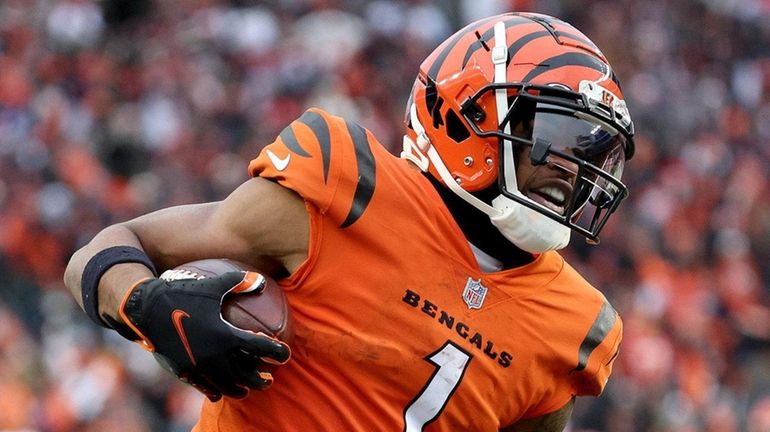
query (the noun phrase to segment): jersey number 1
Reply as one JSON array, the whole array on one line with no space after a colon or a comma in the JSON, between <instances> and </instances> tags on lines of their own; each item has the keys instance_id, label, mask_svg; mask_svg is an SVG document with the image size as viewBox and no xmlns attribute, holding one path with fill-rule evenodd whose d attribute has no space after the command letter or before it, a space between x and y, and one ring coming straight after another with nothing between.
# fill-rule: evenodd
<instances>
[{"instance_id":1,"label":"jersey number 1","mask_svg":"<svg viewBox=\"0 0 770 432\"><path fill-rule=\"evenodd\" d=\"M443 410L449 399L460 383L471 358L470 354L448 340L441 348L424 359L430 363L436 368L434 372L422 390L406 409L404 415L404 432L420 432L429 423L436 419Z\"/></svg>"}]
</instances>

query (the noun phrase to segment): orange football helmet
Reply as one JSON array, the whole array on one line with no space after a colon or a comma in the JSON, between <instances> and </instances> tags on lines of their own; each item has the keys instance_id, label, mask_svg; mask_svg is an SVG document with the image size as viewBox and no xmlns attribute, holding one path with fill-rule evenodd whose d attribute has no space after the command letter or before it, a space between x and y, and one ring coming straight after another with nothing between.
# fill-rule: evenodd
<instances>
[{"instance_id":1,"label":"orange football helmet","mask_svg":"<svg viewBox=\"0 0 770 432\"><path fill-rule=\"evenodd\" d=\"M569 24L554 17L531 13L511 13L479 20L455 33L428 56L421 66L407 106L407 128L402 155L443 183L462 198L489 216L503 234L523 249L537 252L565 247L571 229L595 242L607 219L629 192L620 179L624 163L634 153L633 126L618 80L601 51L589 38ZM526 146L533 165L558 164L558 160L568 160L576 170L574 187L563 212L557 212L521 194L516 183L516 158ZM553 237L535 244L510 230L522 230L522 223L530 229L558 232L542 234ZM496 182L502 198L491 203L483 201L474 193L494 187ZM550 219L533 225L533 211ZM521 215L514 217L510 213L512 208Z\"/></svg>"}]
</instances>

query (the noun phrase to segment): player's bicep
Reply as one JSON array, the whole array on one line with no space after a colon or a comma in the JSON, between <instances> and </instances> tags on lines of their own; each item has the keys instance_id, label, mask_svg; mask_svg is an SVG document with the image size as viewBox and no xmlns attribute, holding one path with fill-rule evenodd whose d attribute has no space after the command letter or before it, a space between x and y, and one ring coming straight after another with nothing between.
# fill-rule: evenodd
<instances>
[{"instance_id":1,"label":"player's bicep","mask_svg":"<svg viewBox=\"0 0 770 432\"><path fill-rule=\"evenodd\" d=\"M308 215L302 199L292 192L272 182L257 177L245 182L222 201L173 207L148 214L125 223L126 227L135 233L145 250L159 268L168 268L197 259L210 258L227 258L240 261L270 273L275 273L283 269L291 271L306 258L308 231Z\"/></svg>"},{"instance_id":2,"label":"player's bicep","mask_svg":"<svg viewBox=\"0 0 770 432\"><path fill-rule=\"evenodd\" d=\"M210 221L210 228L216 231L225 231L230 233L232 242L239 242L236 246L239 256L232 257L248 264L257 264L250 262L253 257L258 257L274 259L289 272L293 272L299 265L307 259L310 224L305 201L293 191L271 180L255 177L245 182L222 202Z\"/></svg>"}]
</instances>

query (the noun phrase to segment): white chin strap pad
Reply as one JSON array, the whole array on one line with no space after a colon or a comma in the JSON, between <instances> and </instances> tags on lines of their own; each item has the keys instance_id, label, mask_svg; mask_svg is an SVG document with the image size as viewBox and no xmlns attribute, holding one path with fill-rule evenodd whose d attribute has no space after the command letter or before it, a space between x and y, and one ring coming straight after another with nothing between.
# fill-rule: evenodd
<instances>
[{"instance_id":1,"label":"white chin strap pad","mask_svg":"<svg viewBox=\"0 0 770 432\"><path fill-rule=\"evenodd\" d=\"M500 195L492 201L493 207L500 211L500 215L490 216L491 222L508 240L521 249L531 253L537 254L552 250L560 250L569 244L571 233L570 228L542 214L504 196ZM527 199L523 194L517 193L518 196Z\"/></svg>"}]
</instances>

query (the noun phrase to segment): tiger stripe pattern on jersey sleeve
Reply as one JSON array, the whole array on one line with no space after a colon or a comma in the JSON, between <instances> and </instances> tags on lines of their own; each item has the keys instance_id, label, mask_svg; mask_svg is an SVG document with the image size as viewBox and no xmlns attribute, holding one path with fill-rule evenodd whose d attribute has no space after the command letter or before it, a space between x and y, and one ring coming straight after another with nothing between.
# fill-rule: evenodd
<instances>
[{"instance_id":1,"label":"tiger stripe pattern on jersey sleeve","mask_svg":"<svg viewBox=\"0 0 770 432\"><path fill-rule=\"evenodd\" d=\"M250 163L249 171L252 176L259 176L275 180L295 191L307 201L313 203L323 212L327 212L337 220L340 228L350 227L363 216L374 194L376 182L376 169L369 132L357 123L333 116L319 109L312 108L281 131L276 141L265 147L257 158ZM293 157L281 170L272 164L267 152Z\"/></svg>"},{"instance_id":2,"label":"tiger stripe pattern on jersey sleeve","mask_svg":"<svg viewBox=\"0 0 770 432\"><path fill-rule=\"evenodd\" d=\"M310 154L305 151L298 141L291 125L285 127L279 135L279 137L286 147L295 154L304 157L310 157ZM319 136L318 130L314 128L314 120L317 120L317 114L308 112L307 112L296 121L303 124L304 124L310 128L315 132L317 137ZM328 137L328 128L326 128L326 134ZM325 122L324 127L325 129Z\"/></svg>"},{"instance_id":3,"label":"tiger stripe pattern on jersey sleeve","mask_svg":"<svg viewBox=\"0 0 770 432\"><path fill-rule=\"evenodd\" d=\"M351 225L360 218L373 196L375 184L375 168L374 159L367 136L365 129L357 124L346 121L346 125L349 133L353 141L357 164L358 172L358 179L350 211L340 227L344 228Z\"/></svg>"},{"instance_id":4,"label":"tiger stripe pattern on jersey sleeve","mask_svg":"<svg viewBox=\"0 0 770 432\"><path fill-rule=\"evenodd\" d=\"M607 336L612 329L618 317L618 314L609 302L605 301L588 333L580 346L579 351L578 364L574 370L581 371L585 369L590 355L602 342Z\"/></svg>"},{"instance_id":5,"label":"tiger stripe pattern on jersey sleeve","mask_svg":"<svg viewBox=\"0 0 770 432\"><path fill-rule=\"evenodd\" d=\"M611 373L614 362L619 353L619 347L622 337L622 322L617 312L602 295L603 302L593 322L581 343L578 350L576 359L577 363L570 373L573 377L576 394L581 395L599 395L603 390Z\"/></svg>"}]
</instances>

